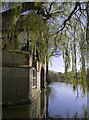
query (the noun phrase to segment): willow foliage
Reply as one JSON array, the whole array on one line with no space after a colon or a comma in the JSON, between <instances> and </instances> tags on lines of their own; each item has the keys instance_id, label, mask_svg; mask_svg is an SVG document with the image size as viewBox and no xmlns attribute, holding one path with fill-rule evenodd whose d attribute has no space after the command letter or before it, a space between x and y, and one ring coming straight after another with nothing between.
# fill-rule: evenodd
<instances>
[{"instance_id":1,"label":"willow foliage","mask_svg":"<svg viewBox=\"0 0 89 120\"><path fill-rule=\"evenodd\" d=\"M83 68L86 74L86 48L87 44L86 37L86 33L85 33L87 26L87 17L86 3L80 2L82 3L76 2L77 3L73 2L46 2L42 3L38 2L36 3L34 3L35 9L30 9L30 10L29 14L20 16L22 15L19 14L23 11L23 8L22 3L18 4L8 3L8 6L16 6L14 10L13 9L13 14L11 14L13 19L13 23L8 30L8 31L14 27L18 28L18 29L22 27L23 28L27 30L28 34L28 38L29 42L31 39L32 43L32 48L35 53L36 49L35 51L35 45L37 45L37 47L36 48L39 54L41 60L44 61L44 57L45 55L47 59L50 59L50 57L62 53L64 59L65 65L65 73L67 73L68 69L72 68L72 72L73 70L75 75L78 70L78 62L80 62L81 66L81 72ZM23 22L20 22L17 20L21 20L22 18ZM27 3L25 7L29 7L27 4L29 3ZM18 8L19 5L19 10Z\"/></svg>"}]
</instances>

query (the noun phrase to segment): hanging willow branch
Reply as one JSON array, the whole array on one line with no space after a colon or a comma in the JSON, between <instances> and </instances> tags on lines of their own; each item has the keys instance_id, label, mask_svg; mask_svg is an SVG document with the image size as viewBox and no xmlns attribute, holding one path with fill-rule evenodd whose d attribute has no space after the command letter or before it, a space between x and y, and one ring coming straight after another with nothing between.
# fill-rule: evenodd
<instances>
[{"instance_id":1,"label":"hanging willow branch","mask_svg":"<svg viewBox=\"0 0 89 120\"><path fill-rule=\"evenodd\" d=\"M66 25L66 24L71 18L77 9L80 5L79 1L78 3L77 1L73 10L70 14L67 19L64 20L63 25L61 25L61 29L60 29L56 32L52 35L56 35L54 34L58 35L58 33L64 29Z\"/></svg>"}]
</instances>

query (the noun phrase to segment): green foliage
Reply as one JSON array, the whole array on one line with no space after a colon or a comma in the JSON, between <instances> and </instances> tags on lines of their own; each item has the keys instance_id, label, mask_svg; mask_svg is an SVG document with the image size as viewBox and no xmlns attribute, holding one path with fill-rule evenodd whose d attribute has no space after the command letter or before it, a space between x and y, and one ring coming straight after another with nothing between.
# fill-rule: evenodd
<instances>
[{"instance_id":1,"label":"green foliage","mask_svg":"<svg viewBox=\"0 0 89 120\"><path fill-rule=\"evenodd\" d=\"M77 67L77 62L78 58L80 58L81 68L84 69L86 68L85 63L86 65L86 55L85 57L87 43L86 42L86 38L85 34L86 28L87 26L85 17L86 13L87 12L76 11L76 13L71 16L71 19L69 19L70 15L72 14L73 8L74 8L76 4L71 2L50 2L52 3L44 2L45 3L38 2L34 2L33 7L36 9L32 10L31 9L31 13L23 16L20 16L21 13L24 9L22 3L7 3L9 8L12 6L12 9L14 7L10 16L12 20L12 22L8 30L8 31L12 31L13 28L23 28L27 30L28 34L28 40L31 40L32 42L32 50L34 53L34 55L36 51L35 49L35 45L37 45L37 50L41 61L44 61L45 57L44 57L45 55L48 62L50 58L50 57L58 54L59 55L60 51L62 51L63 59L64 57L65 67L65 72L66 74L71 67L72 65L72 73L73 71L76 77ZM84 4L80 7L86 7L86 3L82 3ZM69 20L66 22L66 26L64 23L65 20ZM5 3L3 3L3 7L6 7ZM64 29L60 30L63 26L65 26ZM27 11L29 8L29 6L24 6L28 8ZM30 33L30 37L29 35Z\"/></svg>"},{"instance_id":2,"label":"green foliage","mask_svg":"<svg viewBox=\"0 0 89 120\"><path fill-rule=\"evenodd\" d=\"M48 80L50 82L65 82L66 84L71 83L73 86L73 90L76 91L79 84L82 91L83 95L85 95L87 91L87 84L86 75L82 72L84 71L78 72L77 73L77 78L75 75L71 70L71 72L67 72L67 74L63 73L53 72L55 71L49 71Z\"/></svg>"},{"instance_id":3,"label":"green foliage","mask_svg":"<svg viewBox=\"0 0 89 120\"><path fill-rule=\"evenodd\" d=\"M60 73L48 70L50 71L47 73L49 73L48 76L48 81L51 82L60 82L65 81L65 74L64 73Z\"/></svg>"}]
</instances>

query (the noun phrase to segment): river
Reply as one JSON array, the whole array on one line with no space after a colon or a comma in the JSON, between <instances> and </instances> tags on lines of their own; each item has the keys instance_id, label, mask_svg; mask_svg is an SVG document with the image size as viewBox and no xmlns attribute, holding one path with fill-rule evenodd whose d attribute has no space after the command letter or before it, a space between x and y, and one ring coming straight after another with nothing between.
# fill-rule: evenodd
<instances>
[{"instance_id":1,"label":"river","mask_svg":"<svg viewBox=\"0 0 89 120\"><path fill-rule=\"evenodd\" d=\"M80 85L77 86L77 89L74 90L72 84L67 84L62 82L62 83L57 82L53 82L48 85L48 89L47 90L43 90L41 93L32 104L29 104L17 106L4 108L2 110L2 117L5 118L86 118L87 116L87 92L85 92L85 95Z\"/></svg>"}]
</instances>

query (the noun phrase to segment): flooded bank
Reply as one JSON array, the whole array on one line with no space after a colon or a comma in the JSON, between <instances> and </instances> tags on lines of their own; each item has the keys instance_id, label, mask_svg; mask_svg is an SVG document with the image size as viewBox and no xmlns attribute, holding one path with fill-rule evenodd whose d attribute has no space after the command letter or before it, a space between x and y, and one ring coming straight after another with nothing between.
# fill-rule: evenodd
<instances>
[{"instance_id":1,"label":"flooded bank","mask_svg":"<svg viewBox=\"0 0 89 120\"><path fill-rule=\"evenodd\" d=\"M61 83L57 82L53 82L48 85L48 89L47 90L43 90L41 93L35 100L32 104L20 105L21 106L7 107L2 109L2 117L5 118L86 118L87 116L87 92L84 94L80 85L78 85L76 90L74 90L72 84Z\"/></svg>"}]
</instances>

